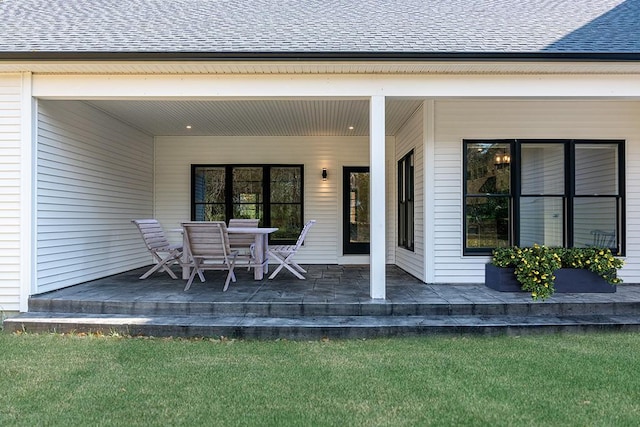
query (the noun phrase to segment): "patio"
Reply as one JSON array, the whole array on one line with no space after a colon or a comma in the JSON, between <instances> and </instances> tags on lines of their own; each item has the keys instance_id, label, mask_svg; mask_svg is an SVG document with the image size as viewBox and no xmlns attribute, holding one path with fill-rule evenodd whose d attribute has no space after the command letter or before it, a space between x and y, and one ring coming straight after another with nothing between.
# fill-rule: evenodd
<instances>
[{"instance_id":1,"label":"patio","mask_svg":"<svg viewBox=\"0 0 640 427\"><path fill-rule=\"evenodd\" d=\"M5 330L118 332L134 335L175 336L227 336L249 338L351 338L442 333L465 334L517 334L537 332L585 331L593 329L640 330L640 284L619 285L616 293L598 294L555 294L546 301L532 301L528 293L497 292L480 284L425 284L395 266L387 266L387 299L373 301L369 296L369 266L309 265L306 280L300 280L285 271L272 280L254 281L252 272L237 268L237 280L223 294L224 272L206 272L206 282L195 281L189 291L183 292L185 280L173 280L166 274L157 273L145 280L137 279L146 269L139 269L32 297L29 304L30 312L5 320Z\"/></svg>"}]
</instances>

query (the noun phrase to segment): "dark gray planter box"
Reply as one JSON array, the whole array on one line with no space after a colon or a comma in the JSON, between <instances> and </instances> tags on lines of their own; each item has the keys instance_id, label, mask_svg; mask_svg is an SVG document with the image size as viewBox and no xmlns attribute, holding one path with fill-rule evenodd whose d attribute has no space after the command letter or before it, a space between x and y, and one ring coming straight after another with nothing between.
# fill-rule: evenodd
<instances>
[{"instance_id":1,"label":"dark gray planter box","mask_svg":"<svg viewBox=\"0 0 640 427\"><path fill-rule=\"evenodd\" d=\"M612 293L616 292L616 286L608 283L601 277L594 272L584 269L561 268L553 273L556 277L554 285L555 292L562 293ZM492 264L486 264L485 271L485 285L492 289L503 292L522 292L519 282L516 280L513 268L506 268L498 267Z\"/></svg>"}]
</instances>

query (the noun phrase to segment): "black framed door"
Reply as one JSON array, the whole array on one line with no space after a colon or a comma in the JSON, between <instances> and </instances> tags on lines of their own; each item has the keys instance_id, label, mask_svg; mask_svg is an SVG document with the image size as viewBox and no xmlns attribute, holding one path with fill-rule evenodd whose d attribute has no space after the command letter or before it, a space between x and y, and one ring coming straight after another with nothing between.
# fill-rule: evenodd
<instances>
[{"instance_id":1,"label":"black framed door","mask_svg":"<svg viewBox=\"0 0 640 427\"><path fill-rule=\"evenodd\" d=\"M370 213L369 196L370 192L369 183L369 167L343 167L343 254L370 254Z\"/></svg>"}]
</instances>

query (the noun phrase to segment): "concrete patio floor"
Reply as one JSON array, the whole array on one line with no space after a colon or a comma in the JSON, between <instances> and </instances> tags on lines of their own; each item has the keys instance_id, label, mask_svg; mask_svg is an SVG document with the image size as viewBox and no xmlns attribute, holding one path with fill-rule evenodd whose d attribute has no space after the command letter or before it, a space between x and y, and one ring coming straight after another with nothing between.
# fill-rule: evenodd
<instances>
[{"instance_id":1,"label":"concrete patio floor","mask_svg":"<svg viewBox=\"0 0 640 427\"><path fill-rule=\"evenodd\" d=\"M499 292L488 288L483 283L471 284L426 284L395 266L386 266L387 294L385 300L371 300L369 293L369 267L348 265L306 265L306 280L298 279L285 270L274 279L255 281L252 273L242 268L236 268L237 283L231 283L227 292L221 292L226 272L206 271L204 284L196 277L190 291L183 291L185 280L172 280L166 273L156 273L144 281L137 279L147 268L138 269L32 297L32 301L52 299L69 300L105 301L212 302L269 302L314 303L361 303L384 304L412 303L431 304L455 304L518 303L537 304L586 302L597 303L619 302L640 303L640 284L620 284L615 293L582 293L568 294L556 293L546 301L533 301L528 293Z\"/></svg>"}]
</instances>

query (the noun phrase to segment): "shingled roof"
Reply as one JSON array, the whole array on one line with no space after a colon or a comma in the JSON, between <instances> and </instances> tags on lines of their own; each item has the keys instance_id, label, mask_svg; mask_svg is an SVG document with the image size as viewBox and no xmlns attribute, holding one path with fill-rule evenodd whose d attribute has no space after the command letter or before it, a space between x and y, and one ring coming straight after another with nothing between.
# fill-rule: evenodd
<instances>
[{"instance_id":1,"label":"shingled roof","mask_svg":"<svg viewBox=\"0 0 640 427\"><path fill-rule=\"evenodd\" d=\"M572 55L602 57L614 55L636 59L640 51L640 0L322 0L5 0L0 1L0 58L43 57L50 55L107 56L111 54L128 55L186 54L205 57L260 54L264 56L308 55L313 56L423 56L428 57L500 55L537 56Z\"/></svg>"}]
</instances>

